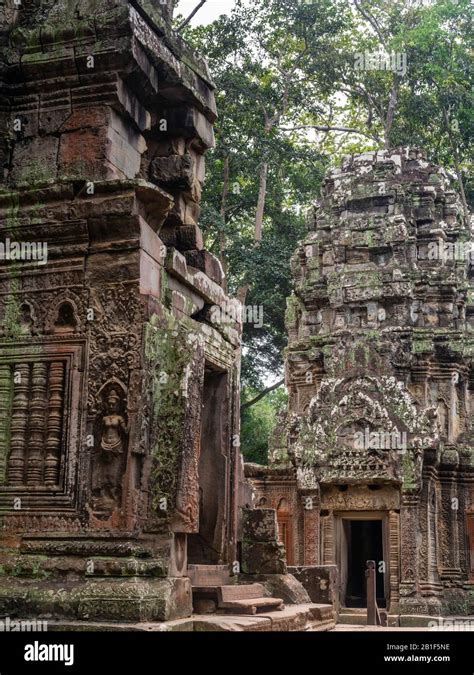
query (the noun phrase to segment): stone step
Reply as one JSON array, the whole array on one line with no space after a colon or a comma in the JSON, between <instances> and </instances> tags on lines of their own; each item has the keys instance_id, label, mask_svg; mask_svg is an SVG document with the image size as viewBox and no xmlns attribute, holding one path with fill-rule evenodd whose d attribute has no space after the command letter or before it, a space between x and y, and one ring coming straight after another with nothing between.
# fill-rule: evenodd
<instances>
[{"instance_id":1,"label":"stone step","mask_svg":"<svg viewBox=\"0 0 474 675\"><path fill-rule=\"evenodd\" d=\"M335 613L332 605L326 604L314 604L311 611L315 619L321 622L333 622Z\"/></svg>"},{"instance_id":2,"label":"stone step","mask_svg":"<svg viewBox=\"0 0 474 675\"><path fill-rule=\"evenodd\" d=\"M222 610L226 612L245 614L256 614L258 610L276 611L284 609L283 599L264 596L265 590L263 585L258 583L250 584L213 584L207 583L198 584L192 583L193 603L195 612L199 614L207 614ZM203 578L197 570L188 570L188 574L194 574L194 579ZM209 572L208 578L212 577Z\"/></svg>"},{"instance_id":3,"label":"stone step","mask_svg":"<svg viewBox=\"0 0 474 675\"><path fill-rule=\"evenodd\" d=\"M231 585L224 585L217 588L218 608L237 612L244 614L256 614L258 610L283 610L284 606L283 601L278 598L264 597L264 587L257 583L253 584Z\"/></svg>"},{"instance_id":4,"label":"stone step","mask_svg":"<svg viewBox=\"0 0 474 675\"><path fill-rule=\"evenodd\" d=\"M349 612L345 609L340 611L338 618L338 623L344 624L357 625L367 625L367 613L365 609L362 613Z\"/></svg>"},{"instance_id":5,"label":"stone step","mask_svg":"<svg viewBox=\"0 0 474 675\"><path fill-rule=\"evenodd\" d=\"M271 611L254 615L240 615L235 612L203 615L195 614L191 617L164 622L128 624L120 621L114 622L113 629L117 631L143 631L149 633L155 631L160 633L177 631L202 632L214 632L219 631L234 632L302 632L307 631L316 632L333 630L335 626L334 620L325 622L315 619L315 604L294 604L286 606L283 611ZM91 620L85 621L52 620L48 619L48 630L54 631L79 630L110 631L111 623Z\"/></svg>"},{"instance_id":6,"label":"stone step","mask_svg":"<svg viewBox=\"0 0 474 675\"><path fill-rule=\"evenodd\" d=\"M76 556L54 556L24 555L14 556L3 562L4 571L6 575L14 575L24 578L54 577L60 579L74 578L78 576L91 577L124 577L128 578L132 576L163 577L167 576L168 559L164 558L145 559L134 557L100 557L90 556L89 558Z\"/></svg>"},{"instance_id":7,"label":"stone step","mask_svg":"<svg viewBox=\"0 0 474 675\"><path fill-rule=\"evenodd\" d=\"M188 575L191 581L192 586L201 587L211 586L214 587L229 584L230 580L230 573L227 565L206 565L188 564Z\"/></svg>"},{"instance_id":8,"label":"stone step","mask_svg":"<svg viewBox=\"0 0 474 675\"><path fill-rule=\"evenodd\" d=\"M258 610L265 610L269 611L280 610L284 610L284 605L281 599L261 597L263 598L246 599L223 602L219 602L219 608L228 611L232 611L241 614L248 614L255 615Z\"/></svg>"},{"instance_id":9,"label":"stone step","mask_svg":"<svg viewBox=\"0 0 474 675\"><path fill-rule=\"evenodd\" d=\"M260 598L265 596L265 590L263 585L258 583L251 583L253 584L227 585L223 585L218 588L219 597L224 601L230 601L246 599Z\"/></svg>"},{"instance_id":10,"label":"stone step","mask_svg":"<svg viewBox=\"0 0 474 675\"><path fill-rule=\"evenodd\" d=\"M367 610L364 608L344 608L340 611L338 619L338 623L346 624L359 625L367 625ZM379 609L380 616L382 620L382 625L387 625L387 613L386 609Z\"/></svg>"}]
</instances>

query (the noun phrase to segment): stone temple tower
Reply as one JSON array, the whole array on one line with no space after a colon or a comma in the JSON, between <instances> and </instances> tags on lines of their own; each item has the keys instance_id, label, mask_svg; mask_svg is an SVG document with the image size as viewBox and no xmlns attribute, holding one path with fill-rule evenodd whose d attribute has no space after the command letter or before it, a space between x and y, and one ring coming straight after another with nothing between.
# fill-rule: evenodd
<instances>
[{"instance_id":1,"label":"stone temple tower","mask_svg":"<svg viewBox=\"0 0 474 675\"><path fill-rule=\"evenodd\" d=\"M340 169L328 173L309 233L293 257L294 293L288 300L287 321L289 344L286 354L286 380L289 392L289 412L275 433L269 467L248 467L260 503L280 509L281 536L287 548L290 563L301 565L337 565L339 574L339 601L342 608L365 607L364 567L367 559L377 560L377 599L396 623L398 616L415 615L420 623L430 616L472 612L471 582L474 577L473 519L474 443L472 413L474 402L474 320L471 231L445 170L429 162L420 150L398 149L347 157Z\"/></svg>"}]
</instances>

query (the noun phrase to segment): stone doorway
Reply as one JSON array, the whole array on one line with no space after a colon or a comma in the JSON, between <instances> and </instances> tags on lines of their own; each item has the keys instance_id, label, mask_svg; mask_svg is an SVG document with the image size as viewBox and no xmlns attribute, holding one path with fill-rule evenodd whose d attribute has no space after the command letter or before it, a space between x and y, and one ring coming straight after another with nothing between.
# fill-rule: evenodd
<instances>
[{"instance_id":1,"label":"stone doorway","mask_svg":"<svg viewBox=\"0 0 474 675\"><path fill-rule=\"evenodd\" d=\"M386 534L385 522L383 517L355 515L341 518L337 540L338 558L338 564L340 572L340 602L342 607L351 608L363 608L367 607L365 569L367 560L376 560L376 585L377 603L379 608L386 608L388 594L387 584L388 580L387 569L387 563L381 565L382 561L387 561L385 540Z\"/></svg>"},{"instance_id":2,"label":"stone doorway","mask_svg":"<svg viewBox=\"0 0 474 675\"><path fill-rule=\"evenodd\" d=\"M214 368L206 363L204 380L202 409L199 468L199 533L188 535L188 564L211 565L225 562L226 517L229 495L228 449L230 441L228 423L228 373Z\"/></svg>"}]
</instances>

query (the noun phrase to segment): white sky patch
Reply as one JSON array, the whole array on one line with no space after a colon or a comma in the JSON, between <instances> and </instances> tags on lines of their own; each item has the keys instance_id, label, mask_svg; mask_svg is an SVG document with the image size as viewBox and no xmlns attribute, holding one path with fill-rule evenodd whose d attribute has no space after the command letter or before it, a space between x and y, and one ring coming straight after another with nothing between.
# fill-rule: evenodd
<instances>
[{"instance_id":1,"label":"white sky patch","mask_svg":"<svg viewBox=\"0 0 474 675\"><path fill-rule=\"evenodd\" d=\"M191 26L195 26L209 24L223 14L230 14L231 11L235 4L235 0L207 0L205 4L199 9L197 13L190 22ZM175 16L180 13L185 17L189 16L195 7L199 4L199 0L179 0L178 4L174 11Z\"/></svg>"}]
</instances>

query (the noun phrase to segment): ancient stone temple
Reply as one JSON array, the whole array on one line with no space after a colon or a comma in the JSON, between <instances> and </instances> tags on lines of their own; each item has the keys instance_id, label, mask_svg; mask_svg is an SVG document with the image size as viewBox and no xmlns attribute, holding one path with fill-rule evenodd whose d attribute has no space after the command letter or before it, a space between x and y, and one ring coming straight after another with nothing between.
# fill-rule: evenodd
<instances>
[{"instance_id":1,"label":"ancient stone temple","mask_svg":"<svg viewBox=\"0 0 474 675\"><path fill-rule=\"evenodd\" d=\"M365 561L377 561L377 603L386 608L393 623L405 615L419 617L473 613L474 508L473 495L474 315L471 231L445 171L427 160L421 151L404 149L347 157L341 169L329 172L307 236L293 257L294 293L289 299L286 319L290 342L286 353L286 380L289 392L288 414L275 431L269 467L247 466L260 506L276 507L281 539L285 544L290 565L337 565L339 576L339 602L342 613L365 607Z\"/></svg>"},{"instance_id":2,"label":"ancient stone temple","mask_svg":"<svg viewBox=\"0 0 474 675\"><path fill-rule=\"evenodd\" d=\"M171 29L171 0L32 0L24 3L0 2L0 129L0 449L0 615L99 620L152 621L187 616L191 613L191 587L186 564L226 564L236 560L238 499L241 465L238 444L238 387L240 328L232 302L225 296L222 266L205 248L197 222L204 171L204 153L213 143L212 124L216 116L212 82L205 63Z\"/></svg>"}]
</instances>

